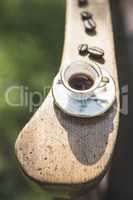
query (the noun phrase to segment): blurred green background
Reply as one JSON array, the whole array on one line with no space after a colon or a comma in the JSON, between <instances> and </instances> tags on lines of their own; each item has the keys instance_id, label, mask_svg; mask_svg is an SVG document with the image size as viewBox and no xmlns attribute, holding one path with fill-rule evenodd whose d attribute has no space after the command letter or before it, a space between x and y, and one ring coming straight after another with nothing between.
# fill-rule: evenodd
<instances>
[{"instance_id":1,"label":"blurred green background","mask_svg":"<svg viewBox=\"0 0 133 200\"><path fill-rule=\"evenodd\" d=\"M35 185L29 184L29 181L23 175L16 160L14 152L14 142L19 132L33 114L34 111L30 112L28 106L15 107L9 106L5 100L5 93L10 86L24 86L28 87L28 90L33 92L38 90L43 96L43 88L51 86L53 78L59 67L61 58L64 34L65 1L61 0L56 0L52 1L48 0L0 0L0 199L3 200L39 200L52 199L52 195L43 192L40 188ZM18 102L20 97L18 92L15 90L10 97L13 102ZM34 100L35 102L39 101L35 96Z\"/></svg>"}]
</instances>

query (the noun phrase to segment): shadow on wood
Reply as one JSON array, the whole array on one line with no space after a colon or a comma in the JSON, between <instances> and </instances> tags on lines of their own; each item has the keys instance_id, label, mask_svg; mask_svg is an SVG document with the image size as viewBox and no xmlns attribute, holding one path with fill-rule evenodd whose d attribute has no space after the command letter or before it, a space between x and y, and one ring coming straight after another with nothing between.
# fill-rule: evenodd
<instances>
[{"instance_id":1,"label":"shadow on wood","mask_svg":"<svg viewBox=\"0 0 133 200\"><path fill-rule=\"evenodd\" d=\"M69 144L74 155L78 161L85 165L91 165L96 164L98 160L102 157L105 151L106 147L108 143L108 139L109 133L113 132L114 126L113 121L116 114L117 103L115 102L110 110L103 115L99 117L90 119L84 118L78 118L72 117L67 115L62 112L55 106L54 111L55 109L56 116L59 122L64 129L67 134L68 138Z\"/></svg>"}]
</instances>

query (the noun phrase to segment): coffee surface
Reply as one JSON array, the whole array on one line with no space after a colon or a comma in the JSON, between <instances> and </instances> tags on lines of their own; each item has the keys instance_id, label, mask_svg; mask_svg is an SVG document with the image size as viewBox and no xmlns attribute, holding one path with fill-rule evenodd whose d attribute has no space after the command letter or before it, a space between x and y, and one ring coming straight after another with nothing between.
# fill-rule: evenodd
<instances>
[{"instance_id":1,"label":"coffee surface","mask_svg":"<svg viewBox=\"0 0 133 200\"><path fill-rule=\"evenodd\" d=\"M76 90L85 90L89 89L93 86L94 82L94 81L89 75L82 73L78 73L73 75L72 75L69 80L69 83L70 87Z\"/></svg>"}]
</instances>

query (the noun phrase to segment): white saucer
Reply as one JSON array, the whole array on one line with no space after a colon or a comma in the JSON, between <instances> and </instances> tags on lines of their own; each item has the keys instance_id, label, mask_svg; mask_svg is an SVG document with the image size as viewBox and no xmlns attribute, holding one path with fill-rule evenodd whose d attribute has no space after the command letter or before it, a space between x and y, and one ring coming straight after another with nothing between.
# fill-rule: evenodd
<instances>
[{"instance_id":1,"label":"white saucer","mask_svg":"<svg viewBox=\"0 0 133 200\"><path fill-rule=\"evenodd\" d=\"M103 76L105 76L109 78L109 83L107 83L106 87L96 89L94 93L91 97L86 100L78 100L74 99L69 95L67 90L62 83L60 78L60 74L57 75L54 80L53 85L52 91L54 99L56 104L61 110L69 115L77 117L91 117L98 116L106 112L112 105L115 99L115 95L116 91L115 84L111 76L104 70L102 70Z\"/></svg>"}]
</instances>

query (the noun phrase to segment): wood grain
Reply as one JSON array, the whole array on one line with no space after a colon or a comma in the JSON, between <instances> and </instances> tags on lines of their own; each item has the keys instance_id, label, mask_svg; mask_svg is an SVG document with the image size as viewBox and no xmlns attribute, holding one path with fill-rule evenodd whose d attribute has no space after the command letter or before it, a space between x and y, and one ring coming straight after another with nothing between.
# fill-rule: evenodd
<instances>
[{"instance_id":1,"label":"wood grain","mask_svg":"<svg viewBox=\"0 0 133 200\"><path fill-rule=\"evenodd\" d=\"M99 117L91 119L83 119L71 117L65 114L55 106L51 91L42 105L20 133L16 141L15 148L17 157L25 174L38 183L46 189L60 195L70 196L79 195L86 192L90 188L96 185L103 177L108 168L113 152L117 136L119 117L119 94L116 64L112 27L111 21L109 4L108 0L92 0L87 8L78 8L76 0L67 0L67 13L66 20L67 18L64 50L62 62L62 65L69 63L76 60L85 60L89 61L89 57L82 57L78 55L78 45L82 43L86 43L90 46L97 46L105 50L105 58L100 65L110 72L115 81L117 91L116 100L112 108L103 115ZM94 14L94 18L97 24L97 28L96 33L89 35L85 33L83 23L80 16L81 10L88 10Z\"/></svg>"}]
</instances>

